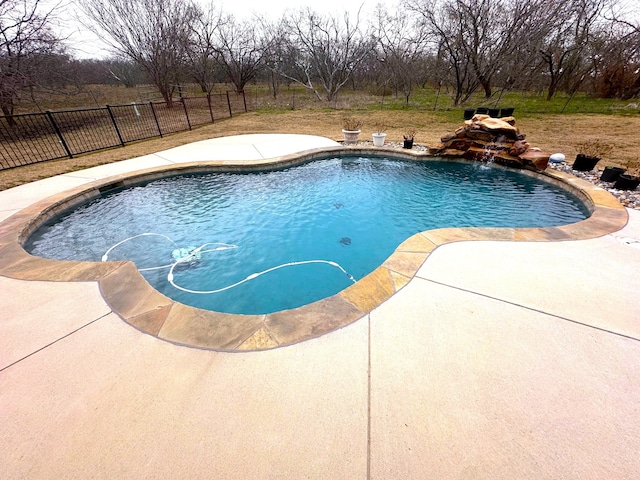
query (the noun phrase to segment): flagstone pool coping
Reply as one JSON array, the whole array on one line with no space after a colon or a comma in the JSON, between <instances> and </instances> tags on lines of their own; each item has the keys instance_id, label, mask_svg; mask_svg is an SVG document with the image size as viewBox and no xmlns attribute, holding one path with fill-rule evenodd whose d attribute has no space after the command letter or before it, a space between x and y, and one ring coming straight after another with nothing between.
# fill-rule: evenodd
<instances>
[{"instance_id":1,"label":"flagstone pool coping","mask_svg":"<svg viewBox=\"0 0 640 480\"><path fill-rule=\"evenodd\" d=\"M584 201L591 213L587 219L569 225L540 228L447 228L425 231L414 235L403 242L385 262L358 282L335 295L295 309L261 315L238 315L203 310L181 304L161 294L147 283L132 262L93 262L52 260L33 256L24 251L23 245L29 235L47 220L113 189L131 186L167 176L215 171L227 172L271 170L293 166L331 155L385 155L420 161L436 158L421 152L399 151L395 149L335 146L319 148L268 159L197 161L143 169L104 178L60 192L27 206L0 223L0 276L23 280L71 282L98 282L102 296L112 310L126 322L140 331L172 343L219 351L251 351L271 349L293 344L323 335L352 323L365 316L407 285L432 252L440 246L451 242L470 241L549 242L596 238L619 230L627 224L628 213L615 197L605 190L577 177L551 169L539 173L522 170L526 174L537 175L576 194Z\"/></svg>"}]
</instances>

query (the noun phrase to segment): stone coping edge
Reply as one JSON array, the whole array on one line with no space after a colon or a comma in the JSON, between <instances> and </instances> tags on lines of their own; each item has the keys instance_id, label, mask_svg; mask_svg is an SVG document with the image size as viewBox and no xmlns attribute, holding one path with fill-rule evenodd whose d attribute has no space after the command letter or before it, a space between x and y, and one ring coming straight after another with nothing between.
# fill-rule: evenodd
<instances>
[{"instance_id":1,"label":"stone coping edge","mask_svg":"<svg viewBox=\"0 0 640 480\"><path fill-rule=\"evenodd\" d=\"M23 244L35 230L49 219L116 188L124 188L175 175L211 172L239 172L274 170L295 166L332 155L392 156L401 159L422 161L431 159L466 162L466 160L435 157L423 152L402 151L386 148L337 146L316 149L266 160L250 161L214 161L183 163L146 169L109 177L58 193L25 208L0 223L0 275L21 280L75 282L97 282L104 299L111 309L125 321L142 332L175 344L218 351L257 351L287 346L320 336L350 324L365 316L409 283L433 251L440 246L451 242L487 240L496 241L561 241L590 239L620 230L628 221L627 211L610 193L586 181L560 171L521 172L544 177L548 181L567 189L582 198L592 214L583 221L563 226L539 228L443 228L418 233L405 240L383 264L353 285L332 296L298 308L262 315L238 315L203 310L173 301L150 286L131 261L103 262L60 261L32 256L24 250Z\"/></svg>"}]
</instances>

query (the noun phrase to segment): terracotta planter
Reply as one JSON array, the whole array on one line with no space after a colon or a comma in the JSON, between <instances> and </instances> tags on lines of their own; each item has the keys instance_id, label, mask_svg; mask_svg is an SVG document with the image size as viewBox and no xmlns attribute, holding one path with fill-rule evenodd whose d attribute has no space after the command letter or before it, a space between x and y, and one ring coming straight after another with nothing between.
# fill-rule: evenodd
<instances>
[{"instance_id":1,"label":"terracotta planter","mask_svg":"<svg viewBox=\"0 0 640 480\"><path fill-rule=\"evenodd\" d=\"M626 174L621 174L618 178L612 188L623 190L635 190L640 184L640 177Z\"/></svg>"},{"instance_id":2,"label":"terracotta planter","mask_svg":"<svg viewBox=\"0 0 640 480\"><path fill-rule=\"evenodd\" d=\"M621 174L625 172L625 168L610 166L606 166L602 174L601 175L600 180L606 182L613 182L617 180Z\"/></svg>"},{"instance_id":3,"label":"terracotta planter","mask_svg":"<svg viewBox=\"0 0 640 480\"><path fill-rule=\"evenodd\" d=\"M358 137L361 132L361 130L356 130L352 131L350 130L346 130L342 130L344 137L344 144L354 144L358 142Z\"/></svg>"},{"instance_id":4,"label":"terracotta planter","mask_svg":"<svg viewBox=\"0 0 640 480\"><path fill-rule=\"evenodd\" d=\"M583 154L578 154L573 164L572 169L579 171L591 171L596 165L600 160L600 157L593 157L587 156Z\"/></svg>"}]
</instances>

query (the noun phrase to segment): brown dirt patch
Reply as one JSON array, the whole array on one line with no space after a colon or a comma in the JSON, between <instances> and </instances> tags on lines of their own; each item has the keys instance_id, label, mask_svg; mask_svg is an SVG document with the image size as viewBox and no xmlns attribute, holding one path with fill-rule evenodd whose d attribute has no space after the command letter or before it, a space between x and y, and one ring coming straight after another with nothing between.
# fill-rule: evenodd
<instances>
[{"instance_id":1,"label":"brown dirt patch","mask_svg":"<svg viewBox=\"0 0 640 480\"><path fill-rule=\"evenodd\" d=\"M640 167L639 161L640 157L640 117L617 116L609 115L583 115L549 115L522 119L518 124L521 131L527 134L527 139L531 145L538 146L549 153L562 152L567 156L567 161L571 161L576 154L575 144L589 138L597 138L614 145L614 149L610 155L597 165L610 165L628 166L631 162L636 168Z\"/></svg>"},{"instance_id":2,"label":"brown dirt patch","mask_svg":"<svg viewBox=\"0 0 640 480\"><path fill-rule=\"evenodd\" d=\"M446 120L437 114L421 111L396 111L320 110L288 111L277 113L252 112L189 131L176 134L160 139L154 139L74 158L47 162L0 171L0 190L56 175L89 167L136 157L197 141L224 136L254 133L291 133L320 135L338 140L342 138L341 130L342 118L347 114L360 117L364 122L360 139L369 139L378 124L385 124L388 141L401 141L404 130L409 127L417 128L416 144L433 144L439 142L440 137L454 130L463 123ZM600 163L624 165L628 162L638 161L640 140L640 118L604 115L541 115L519 119L517 124L532 146L537 146L550 153L564 152L569 162L575 154L574 144L587 138L599 138L617 146L610 156Z\"/></svg>"}]
</instances>

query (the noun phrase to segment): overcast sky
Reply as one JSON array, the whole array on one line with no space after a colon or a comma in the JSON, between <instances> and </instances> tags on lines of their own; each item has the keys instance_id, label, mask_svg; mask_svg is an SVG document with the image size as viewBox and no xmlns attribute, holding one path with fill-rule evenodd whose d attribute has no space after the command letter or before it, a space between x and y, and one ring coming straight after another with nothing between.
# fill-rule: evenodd
<instances>
[{"instance_id":1,"label":"overcast sky","mask_svg":"<svg viewBox=\"0 0 640 480\"><path fill-rule=\"evenodd\" d=\"M345 10L355 15L362 5L362 16L366 19L373 13L378 4L386 5L390 9L395 8L401 0L317 0L313 1L307 0L214 0L214 4L221 6L225 12L232 13L239 18L250 18L253 14L272 19L279 19L286 10L296 10L308 6L317 12L338 15L342 14ZM94 34L86 30L73 19L78 8L74 5L74 0L69 0L68 6L61 16L64 25L63 34L69 37L67 43L76 57L81 58L104 58L109 56L107 49ZM617 0L630 19L640 20L640 11L637 7L639 0ZM211 0L195 0L204 5L208 5ZM45 3L56 3L60 0L45 0Z\"/></svg>"},{"instance_id":2,"label":"overcast sky","mask_svg":"<svg viewBox=\"0 0 640 480\"><path fill-rule=\"evenodd\" d=\"M395 5L398 0L365 0L361 1L333 0L321 0L313 2L308 2L296 0L217 0L214 5L221 5L224 12L233 13L237 18L251 17L254 13L266 18L279 19L286 10L297 10L303 7L310 6L313 10L321 13L342 14L345 10L355 15L362 4L362 16L369 14L374 11L377 4ZM69 7L60 16L64 26L64 34L69 37L67 43L72 50L73 55L79 58L104 58L110 56L106 48L95 35L82 27L74 18L76 9L71 1ZM209 0L196 0L203 5L208 5Z\"/></svg>"}]
</instances>

